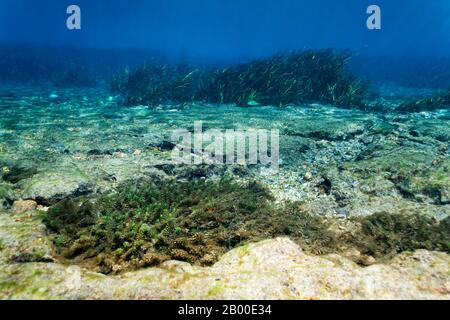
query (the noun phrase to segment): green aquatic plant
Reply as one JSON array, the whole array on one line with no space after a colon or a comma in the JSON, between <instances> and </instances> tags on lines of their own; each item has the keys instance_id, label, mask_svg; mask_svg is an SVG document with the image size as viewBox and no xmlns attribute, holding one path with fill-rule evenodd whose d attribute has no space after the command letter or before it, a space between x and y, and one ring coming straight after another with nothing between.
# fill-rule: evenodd
<instances>
[{"instance_id":1,"label":"green aquatic plant","mask_svg":"<svg viewBox=\"0 0 450 320\"><path fill-rule=\"evenodd\" d=\"M448 90L430 97L422 98L410 101L405 102L399 105L395 110L401 112L413 112L430 111L438 109L450 109L450 88Z\"/></svg>"},{"instance_id":2,"label":"green aquatic plant","mask_svg":"<svg viewBox=\"0 0 450 320\"><path fill-rule=\"evenodd\" d=\"M152 56L156 59L163 59L159 53L142 50L116 49L87 49L71 47L55 47L27 44L12 44L0 43L0 81L4 82L21 83L32 83L41 85L47 83L60 87L87 87L95 86L104 81L108 81L117 71L128 65L134 65L135 61L143 61L147 56Z\"/></svg>"},{"instance_id":3,"label":"green aquatic plant","mask_svg":"<svg viewBox=\"0 0 450 320\"><path fill-rule=\"evenodd\" d=\"M246 216L263 215L269 208L270 194L256 183L240 184L225 178L216 182L202 180L182 183L165 183L160 186L149 185L137 187L128 187L116 193L105 195L93 201L83 198L65 200L50 209L44 220L48 228L57 234L55 239L63 255L70 258L80 255L87 257L106 253L107 258L100 262L104 266L104 271L109 272L113 264L124 264L133 267L157 263L172 258L194 262L202 260L204 264L215 260L214 253L221 254L226 247L233 247L242 240L232 239L227 235L239 231L239 226ZM64 237L64 242L59 240Z\"/></svg>"},{"instance_id":4,"label":"green aquatic plant","mask_svg":"<svg viewBox=\"0 0 450 320\"><path fill-rule=\"evenodd\" d=\"M199 88L202 84L203 72L187 64L170 65L166 64L159 64L153 61L148 61L142 65L131 69L126 69L122 72L115 75L110 81L109 86L112 91L116 93L120 93L124 98L124 103L128 105L145 104L157 104L166 102L180 103L194 101L198 99L197 95L200 89Z\"/></svg>"},{"instance_id":5,"label":"green aquatic plant","mask_svg":"<svg viewBox=\"0 0 450 320\"><path fill-rule=\"evenodd\" d=\"M44 222L54 234L54 240L57 251L66 259L78 261L105 273L156 265L166 260L175 259L203 265L211 265L226 251L244 243L281 236L287 236L294 240L306 251L316 254L325 254L343 251L348 248L357 248L361 253L381 258L399 252L422 248L449 251L449 222L445 221L439 223L428 217L395 215L385 213L354 219L351 223L351 228L341 226L339 220L314 215L304 210L301 203L274 204L271 193L257 182L238 182L227 177L217 180L199 180L184 182L167 181L157 185L147 184L127 187L117 192L103 195L96 199L79 198L63 200L47 212Z\"/></svg>"},{"instance_id":6,"label":"green aquatic plant","mask_svg":"<svg viewBox=\"0 0 450 320\"><path fill-rule=\"evenodd\" d=\"M432 217L418 214L390 214L385 212L381 212L362 218L356 218L355 220L360 223L360 228L349 241L358 248L365 254L372 255L377 258L384 257L390 257L397 253L419 249L423 249L450 252L450 217L440 222Z\"/></svg>"},{"instance_id":7,"label":"green aquatic plant","mask_svg":"<svg viewBox=\"0 0 450 320\"><path fill-rule=\"evenodd\" d=\"M303 209L300 203L294 202L289 202L284 204L271 207L271 210L266 215L250 220L246 223L247 230L257 230L252 240L259 240L282 236L287 236L298 243L305 251L315 254L327 254L335 252L339 250L339 243L340 235L333 231L333 220L326 217L315 215Z\"/></svg>"},{"instance_id":8,"label":"green aquatic plant","mask_svg":"<svg viewBox=\"0 0 450 320\"><path fill-rule=\"evenodd\" d=\"M281 208L273 204L273 198L269 191L256 182L239 183L228 178L215 181L166 182L159 186L149 185L134 187L128 187L116 193L104 195L94 200L82 198L64 200L50 209L44 220L48 228L55 233L54 242L61 255L68 259L88 260L92 257L97 257L94 263L103 272L107 272L158 264L169 259L176 259L207 265L213 263L224 253L242 243L283 235L288 235L299 241L305 249L317 253L328 253L335 249L334 244L336 239L332 232L328 231L329 223L324 219L304 212L294 203Z\"/></svg>"},{"instance_id":9,"label":"green aquatic plant","mask_svg":"<svg viewBox=\"0 0 450 320\"><path fill-rule=\"evenodd\" d=\"M8 207L12 202L13 197L14 199L14 194L12 188L13 187L6 183L5 183L0 180L0 209L4 207Z\"/></svg>"},{"instance_id":10,"label":"green aquatic plant","mask_svg":"<svg viewBox=\"0 0 450 320\"><path fill-rule=\"evenodd\" d=\"M367 83L350 74L346 69L346 65L349 54L345 52L331 50L308 50L304 51L291 51L246 63L233 65L223 68L200 70L187 65L178 66L160 65L153 63L148 63L131 70L126 70L112 78L110 85L112 90L123 95L125 99L125 103L129 105L146 103L151 104L174 102L180 103L184 102L205 101L213 103L233 103L241 106L280 105L308 102L328 103L343 107L363 107L367 88Z\"/></svg>"},{"instance_id":11,"label":"green aquatic plant","mask_svg":"<svg viewBox=\"0 0 450 320\"><path fill-rule=\"evenodd\" d=\"M66 245L67 241L64 235L62 234L59 235L54 238L54 244L58 247L64 247Z\"/></svg>"},{"instance_id":12,"label":"green aquatic plant","mask_svg":"<svg viewBox=\"0 0 450 320\"><path fill-rule=\"evenodd\" d=\"M0 199L2 199L7 198L10 192L9 193L10 189L9 186L5 183L0 181Z\"/></svg>"},{"instance_id":13,"label":"green aquatic plant","mask_svg":"<svg viewBox=\"0 0 450 320\"><path fill-rule=\"evenodd\" d=\"M367 87L366 83L351 75L346 69L346 62L349 56L347 52L339 52L331 50L308 50L306 51L293 51L278 54L271 57L233 66L215 71L207 78L203 96L210 102L233 103L244 106L260 105L283 105L306 102L315 102L328 103L343 107L359 107L363 105L363 100Z\"/></svg>"}]
</instances>

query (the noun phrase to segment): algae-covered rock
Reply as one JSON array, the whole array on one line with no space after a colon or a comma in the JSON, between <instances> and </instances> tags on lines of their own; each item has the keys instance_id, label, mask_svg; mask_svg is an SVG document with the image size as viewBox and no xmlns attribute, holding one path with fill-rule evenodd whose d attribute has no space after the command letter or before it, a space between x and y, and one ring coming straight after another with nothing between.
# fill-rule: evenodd
<instances>
[{"instance_id":1,"label":"algae-covered rock","mask_svg":"<svg viewBox=\"0 0 450 320\"><path fill-rule=\"evenodd\" d=\"M80 171L76 169L59 168L59 170L38 173L31 178L22 181L20 185L23 190L22 198L27 199L33 199L43 204L53 204L67 197L78 196L89 193L92 189L92 186L90 178Z\"/></svg>"},{"instance_id":2,"label":"algae-covered rock","mask_svg":"<svg viewBox=\"0 0 450 320\"><path fill-rule=\"evenodd\" d=\"M426 204L446 205L448 200L448 191L450 187L449 160L439 143L430 143L426 140L419 144L410 140L402 140L392 137L390 139L357 161L348 162L343 164L339 173L334 175L336 189L349 194L347 198L352 198L351 205L356 208L361 206L360 200L374 203L374 205L365 207L370 212L370 208L386 208L386 204L394 210L388 210L396 213L400 210L415 207L424 214L432 214L436 216L444 217L450 213L449 207L436 207ZM345 179L352 180L353 187L347 187L341 182Z\"/></svg>"},{"instance_id":3,"label":"algae-covered rock","mask_svg":"<svg viewBox=\"0 0 450 320\"><path fill-rule=\"evenodd\" d=\"M404 184L404 188L410 192L415 194L420 193L424 194L433 199L438 204L446 205L450 204L450 158L445 158L445 160L433 166L422 175L420 176L413 176Z\"/></svg>"},{"instance_id":4,"label":"algae-covered rock","mask_svg":"<svg viewBox=\"0 0 450 320\"><path fill-rule=\"evenodd\" d=\"M20 213L0 211L0 237L2 245L2 249L0 253L0 265L14 262L49 261L53 260L51 251L53 251L50 240L47 238L45 226L41 223L42 217L41 212L31 211Z\"/></svg>"}]
</instances>

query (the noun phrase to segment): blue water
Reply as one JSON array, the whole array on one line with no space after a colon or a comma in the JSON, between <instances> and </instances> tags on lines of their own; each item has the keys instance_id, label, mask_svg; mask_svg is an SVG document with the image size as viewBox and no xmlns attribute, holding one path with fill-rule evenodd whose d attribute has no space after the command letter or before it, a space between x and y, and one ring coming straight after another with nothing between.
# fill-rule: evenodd
<instances>
[{"instance_id":1,"label":"blue water","mask_svg":"<svg viewBox=\"0 0 450 320\"><path fill-rule=\"evenodd\" d=\"M378 0L374 1L346 0L342 1L326 0L174 0L99 0L93 1L83 0L71 1L82 9L82 31L68 31L65 25L67 1L47 0L38 1L28 0L0 0L0 42L19 42L97 48L144 48L158 50L171 55L190 55L214 58L238 59L244 57L249 58L267 55L283 49L290 49L328 47L349 48L362 53L416 56L421 55L441 56L450 54L450 3L446 0ZM369 31L366 27L366 8L372 4L379 5L382 13L382 31Z\"/></svg>"},{"instance_id":2,"label":"blue water","mask_svg":"<svg viewBox=\"0 0 450 320\"><path fill-rule=\"evenodd\" d=\"M0 0L0 53L5 53L5 45L51 46L51 50L40 52L33 47L33 53L26 47L10 49L10 55L29 60L27 53L35 58L51 61L58 59L62 61L87 60L91 63L103 62L115 70L120 67L142 63L149 56L163 57L172 61L187 60L208 65L250 61L255 58L268 56L277 52L292 49L309 49L327 48L348 49L353 53L353 71L371 80L382 82L396 81L411 87L433 87L446 88L450 85L450 3L446 0L381 0L373 1L346 0L342 1L326 0L170 0L98 0L94 1L80 0L73 2L81 8L81 30L68 30L66 23L68 2L55 0ZM369 30L366 25L368 5L378 5L381 10L381 30ZM82 54L72 49L54 53L62 47L85 49L102 49L106 51L96 55L92 53ZM115 50L130 50L136 51L121 55L120 59L109 58ZM7 68L12 63L3 57L0 66ZM29 72L43 73L28 66Z\"/></svg>"}]
</instances>

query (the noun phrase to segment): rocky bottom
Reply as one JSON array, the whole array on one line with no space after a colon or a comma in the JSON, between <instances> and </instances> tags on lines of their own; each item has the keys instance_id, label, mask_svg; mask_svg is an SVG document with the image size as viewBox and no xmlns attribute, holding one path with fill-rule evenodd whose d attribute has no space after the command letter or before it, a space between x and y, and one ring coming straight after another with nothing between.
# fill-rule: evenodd
<instances>
[{"instance_id":1,"label":"rocky bottom","mask_svg":"<svg viewBox=\"0 0 450 320\"><path fill-rule=\"evenodd\" d=\"M202 104L122 107L116 98L101 90L68 89L9 87L0 89L11 93L0 97L0 298L100 299L105 298L143 299L212 298L364 299L369 298L449 298L449 228L450 202L449 113L445 110L409 114L364 112L314 104L281 108L272 107L238 108L234 106ZM174 145L170 138L172 130L183 128L191 131L194 121L202 121L204 129L277 129L280 133L280 167L277 172L261 166L174 165L170 157ZM396 94L391 88L383 100Z\"/></svg>"}]
</instances>

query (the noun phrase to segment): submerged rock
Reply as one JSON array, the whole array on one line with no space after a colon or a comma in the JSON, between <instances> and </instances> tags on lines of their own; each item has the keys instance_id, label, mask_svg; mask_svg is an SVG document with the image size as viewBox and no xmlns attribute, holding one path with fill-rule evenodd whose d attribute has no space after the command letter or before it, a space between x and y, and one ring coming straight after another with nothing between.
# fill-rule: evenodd
<instances>
[{"instance_id":1,"label":"submerged rock","mask_svg":"<svg viewBox=\"0 0 450 320\"><path fill-rule=\"evenodd\" d=\"M304 176L303 179L306 181L310 181L313 177L312 173L311 172L307 172Z\"/></svg>"},{"instance_id":2,"label":"submerged rock","mask_svg":"<svg viewBox=\"0 0 450 320\"><path fill-rule=\"evenodd\" d=\"M51 205L65 198L87 194L92 191L92 186L89 177L77 170L69 170L65 169L63 170L46 172L37 174L30 179L25 180L20 183L23 190L22 198L33 199L39 203L46 205Z\"/></svg>"},{"instance_id":3,"label":"submerged rock","mask_svg":"<svg viewBox=\"0 0 450 320\"><path fill-rule=\"evenodd\" d=\"M12 207L12 211L19 213L21 213L34 210L37 208L37 204L36 201L32 200L16 200L13 205Z\"/></svg>"}]
</instances>

